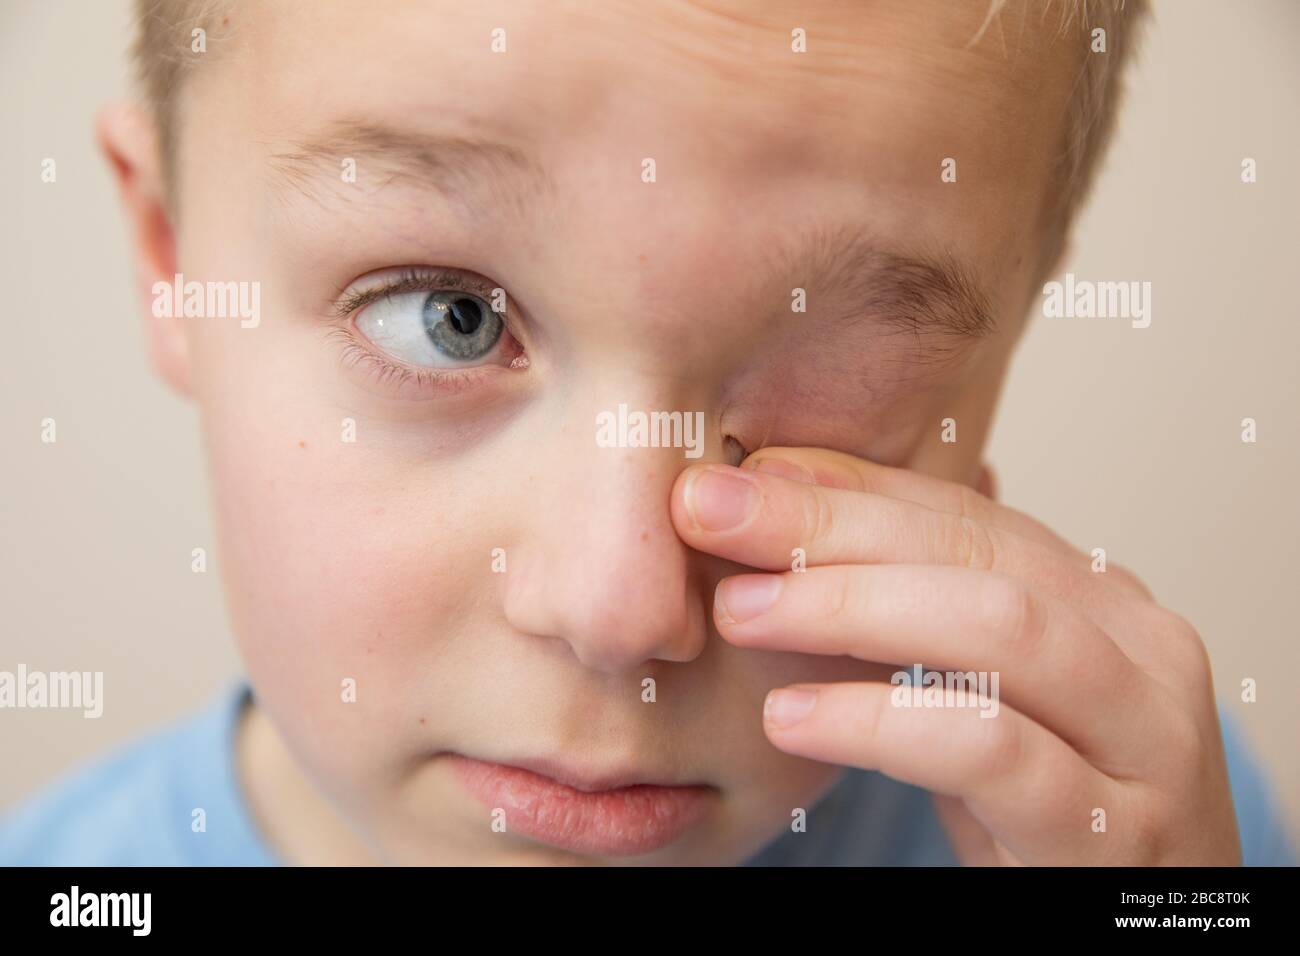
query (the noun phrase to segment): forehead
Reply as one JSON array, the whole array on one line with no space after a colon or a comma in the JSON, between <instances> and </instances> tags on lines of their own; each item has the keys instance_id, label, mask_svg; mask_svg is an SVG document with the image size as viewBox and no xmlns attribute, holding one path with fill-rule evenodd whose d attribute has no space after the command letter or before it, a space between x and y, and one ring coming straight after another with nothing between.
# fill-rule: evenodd
<instances>
[{"instance_id":1,"label":"forehead","mask_svg":"<svg viewBox=\"0 0 1300 956\"><path fill-rule=\"evenodd\" d=\"M569 193L594 198L608 181L641 176L643 159L654 159L661 193L683 199L672 207L682 211L708 208L710 195L779 205L793 197L806 215L858 206L880 232L989 244L991 226L1001 223L1008 239L1022 232L1062 138L1062 112L1078 62L1050 24L1010 3L987 25L985 4L913 0L801 4L797 12L741 0L583 3L515 2L450 3L431 0L304 3L280 1L237 8L234 51L257 139L269 143L341 118L506 142L527 151ZM941 162L956 160L958 185L940 182ZM807 53L793 52L794 30L804 31Z\"/></svg>"}]
</instances>

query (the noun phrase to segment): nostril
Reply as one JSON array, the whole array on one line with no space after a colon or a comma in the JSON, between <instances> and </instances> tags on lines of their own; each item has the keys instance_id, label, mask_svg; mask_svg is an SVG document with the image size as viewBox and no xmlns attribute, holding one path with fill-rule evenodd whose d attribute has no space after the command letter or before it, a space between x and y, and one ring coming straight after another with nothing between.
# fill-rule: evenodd
<instances>
[{"instance_id":1,"label":"nostril","mask_svg":"<svg viewBox=\"0 0 1300 956\"><path fill-rule=\"evenodd\" d=\"M748 453L744 446L734 437L728 435L724 437L724 451L726 462L736 467L747 457Z\"/></svg>"}]
</instances>

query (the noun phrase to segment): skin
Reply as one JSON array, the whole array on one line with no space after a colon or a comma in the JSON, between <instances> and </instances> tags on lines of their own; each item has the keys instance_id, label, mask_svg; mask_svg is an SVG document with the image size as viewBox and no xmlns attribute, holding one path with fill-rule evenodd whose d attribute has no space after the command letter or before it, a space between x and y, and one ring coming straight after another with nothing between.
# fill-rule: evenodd
<instances>
[{"instance_id":1,"label":"skin","mask_svg":"<svg viewBox=\"0 0 1300 956\"><path fill-rule=\"evenodd\" d=\"M285 861L308 863L733 863L747 858L827 790L846 766L869 767L933 791L962 859L974 862L1238 862L1239 852L1205 653L1190 626L1159 608L1127 571L1102 574L1034 521L995 504L980 456L1003 374L1044 270L1040 216L1080 46L1009 4L995 30L976 43L983 7L910 2L806 6L795 25L773 5L692 3L575 5L402 3L240 4L230 40L188 74L182 102L175 207L166 205L153 126L131 106L106 109L98 129L132 224L142 295L160 278L260 281L262 321L147 319L154 367L201 410L232 626L257 696L237 740L240 777L261 830ZM601 860L499 832L445 765L448 750L508 763L540 758L717 789L706 821L663 850ZM507 324L528 367L495 366L440 390L378 374L343 345L356 315L333 315L340 292L378 271L407 266L463 270L508 293ZM902 250L941 250L979 280L997 328L979 339L907 333L863 309L848 287L781 270L772 250L802 235L841 236L864 229ZM448 198L366 155L352 184L338 177L344 146L306 178L287 183L278 159L337 120L357 117L418 132L498 139L525 154L548 178L518 202L469 188ZM882 706L891 672L914 663L1003 672L1000 717ZM618 407L704 411L704 457L692 464L677 449L599 448L592 438L596 413ZM740 528L719 532L700 511L702 472L737 475L759 495ZM725 616L745 584L770 577L784 584L774 609L741 624ZM808 719L784 727L769 691L790 686L817 691ZM800 480L751 467L777 457L807 467ZM939 182L942 158L959 158L959 185ZM790 53L792 27L808 30L809 54ZM1108 808L1108 834L1091 833L1091 808ZM507 27L508 53L490 53L490 30ZM791 289L808 286L808 312L791 312ZM785 573L794 547L806 549L808 570ZM959 422L958 442L939 441L945 417ZM505 549L507 573L491 572L492 549ZM356 680L356 703L339 699L343 680ZM656 160L656 182L641 181L643 158ZM657 681L656 703L640 698L645 677ZM343 419L355 421L356 441L341 441Z\"/></svg>"}]
</instances>

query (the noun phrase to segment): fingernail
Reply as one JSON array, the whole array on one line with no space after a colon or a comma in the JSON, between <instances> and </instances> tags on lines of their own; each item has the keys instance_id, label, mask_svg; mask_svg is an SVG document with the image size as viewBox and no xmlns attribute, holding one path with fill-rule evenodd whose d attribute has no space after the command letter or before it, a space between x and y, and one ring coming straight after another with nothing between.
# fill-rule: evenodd
<instances>
[{"instance_id":1,"label":"fingernail","mask_svg":"<svg viewBox=\"0 0 1300 956\"><path fill-rule=\"evenodd\" d=\"M766 721L780 728L790 727L806 718L812 710L817 700L817 692L801 689L778 689L770 692L765 701L764 716Z\"/></svg>"},{"instance_id":2,"label":"fingernail","mask_svg":"<svg viewBox=\"0 0 1300 956\"><path fill-rule=\"evenodd\" d=\"M684 501L689 514L696 525L706 531L723 531L742 525L757 505L758 491L753 482L732 472L708 469L701 469L692 473L684 490Z\"/></svg>"},{"instance_id":3,"label":"fingernail","mask_svg":"<svg viewBox=\"0 0 1300 956\"><path fill-rule=\"evenodd\" d=\"M737 623L749 620L769 610L776 602L783 588L783 579L780 575L750 574L726 578L719 582L715 595L715 607L721 620L727 623Z\"/></svg>"},{"instance_id":4,"label":"fingernail","mask_svg":"<svg viewBox=\"0 0 1300 956\"><path fill-rule=\"evenodd\" d=\"M799 464L782 459L773 457L760 459L757 463L752 466L753 470L791 480L814 484L816 483L813 475L810 470Z\"/></svg>"}]
</instances>

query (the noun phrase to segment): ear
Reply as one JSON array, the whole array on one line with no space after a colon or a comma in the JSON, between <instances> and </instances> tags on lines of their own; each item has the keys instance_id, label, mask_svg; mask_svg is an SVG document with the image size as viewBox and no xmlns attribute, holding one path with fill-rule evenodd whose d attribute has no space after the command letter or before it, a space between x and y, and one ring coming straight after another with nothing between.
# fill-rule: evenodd
<instances>
[{"instance_id":1,"label":"ear","mask_svg":"<svg viewBox=\"0 0 1300 956\"><path fill-rule=\"evenodd\" d=\"M179 317L153 315L154 283L163 282L172 285L177 269L173 224L167 208L155 125L148 113L136 105L112 103L102 108L95 121L96 141L115 178L125 216L130 228L137 292L145 311L146 339L151 366L164 381L181 394L190 395L190 368L187 339Z\"/></svg>"}]
</instances>

